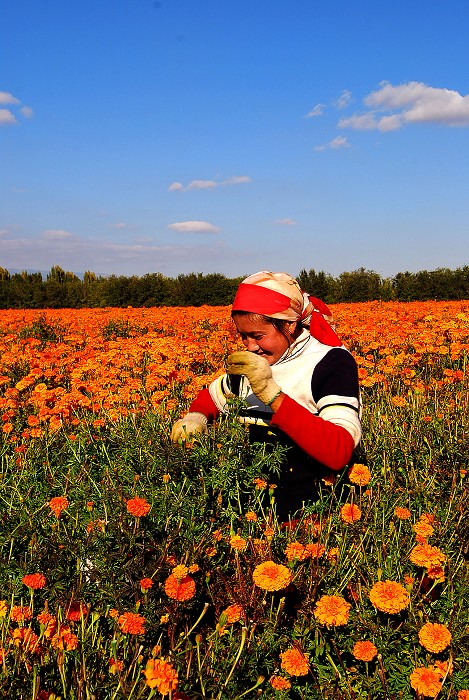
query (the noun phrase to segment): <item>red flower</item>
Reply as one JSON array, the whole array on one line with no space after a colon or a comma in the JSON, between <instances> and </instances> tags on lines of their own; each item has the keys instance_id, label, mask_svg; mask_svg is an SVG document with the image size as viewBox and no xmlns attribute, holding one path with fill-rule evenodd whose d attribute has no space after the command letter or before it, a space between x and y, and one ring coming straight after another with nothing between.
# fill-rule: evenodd
<instances>
[{"instance_id":1,"label":"red flower","mask_svg":"<svg viewBox=\"0 0 469 700\"><path fill-rule=\"evenodd\" d=\"M46 583L46 579L43 574L39 573L29 574L23 576L22 581L25 585L32 589L40 589L44 587Z\"/></svg>"},{"instance_id":2,"label":"red flower","mask_svg":"<svg viewBox=\"0 0 469 700\"><path fill-rule=\"evenodd\" d=\"M151 507L149 503L143 498L136 497L131 499L126 502L127 510L130 514L136 517L141 517L147 515Z\"/></svg>"}]
</instances>

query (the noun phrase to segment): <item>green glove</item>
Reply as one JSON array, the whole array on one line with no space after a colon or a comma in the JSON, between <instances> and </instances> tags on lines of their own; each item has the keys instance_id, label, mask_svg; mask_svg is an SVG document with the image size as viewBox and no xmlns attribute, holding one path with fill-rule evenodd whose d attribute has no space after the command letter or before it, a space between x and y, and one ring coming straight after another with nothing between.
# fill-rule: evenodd
<instances>
[{"instance_id":1,"label":"green glove","mask_svg":"<svg viewBox=\"0 0 469 700\"><path fill-rule=\"evenodd\" d=\"M273 379L270 365L266 359L251 352L245 351L239 351L231 354L227 360L227 370L228 374L244 375L248 380L254 394L265 404L269 406L278 397L281 392L280 388Z\"/></svg>"},{"instance_id":2,"label":"green glove","mask_svg":"<svg viewBox=\"0 0 469 700\"><path fill-rule=\"evenodd\" d=\"M197 412L189 412L182 418L175 422L172 428L170 438L173 443L177 443L181 440L185 441L192 435L207 432L207 418L204 414Z\"/></svg>"}]
</instances>

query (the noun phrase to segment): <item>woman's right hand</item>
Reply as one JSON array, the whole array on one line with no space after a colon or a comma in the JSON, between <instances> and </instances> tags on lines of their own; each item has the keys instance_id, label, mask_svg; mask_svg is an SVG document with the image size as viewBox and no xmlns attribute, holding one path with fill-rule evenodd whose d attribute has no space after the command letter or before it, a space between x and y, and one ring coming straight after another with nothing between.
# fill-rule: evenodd
<instances>
[{"instance_id":1,"label":"woman's right hand","mask_svg":"<svg viewBox=\"0 0 469 700\"><path fill-rule=\"evenodd\" d=\"M198 434L207 432L207 418L204 414L197 412L190 412L174 423L171 432L171 441L177 444L180 440L184 441L194 434Z\"/></svg>"}]
</instances>

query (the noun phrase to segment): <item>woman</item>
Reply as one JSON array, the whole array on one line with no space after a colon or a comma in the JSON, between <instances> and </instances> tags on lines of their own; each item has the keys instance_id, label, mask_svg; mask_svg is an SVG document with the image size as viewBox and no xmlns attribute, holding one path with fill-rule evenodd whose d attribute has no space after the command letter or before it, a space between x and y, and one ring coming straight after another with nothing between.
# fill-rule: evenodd
<instances>
[{"instance_id":1,"label":"woman","mask_svg":"<svg viewBox=\"0 0 469 700\"><path fill-rule=\"evenodd\" d=\"M228 398L234 395L244 399L246 409L241 412L241 419L250 424L250 439L254 442L274 442L288 447L275 492L277 517L282 523L300 512L305 502L317 498L319 480L328 474L338 471L348 464L361 438L360 414L361 410L357 366L351 354L345 348L329 323L331 319L329 309L320 301L303 293L295 279L288 274L262 271L246 278L239 286L232 308L232 317L246 350L232 353L227 359L227 373L213 382L196 397L186 415L174 424L170 438L176 442L192 434L206 431L206 425L228 410Z\"/></svg>"}]
</instances>

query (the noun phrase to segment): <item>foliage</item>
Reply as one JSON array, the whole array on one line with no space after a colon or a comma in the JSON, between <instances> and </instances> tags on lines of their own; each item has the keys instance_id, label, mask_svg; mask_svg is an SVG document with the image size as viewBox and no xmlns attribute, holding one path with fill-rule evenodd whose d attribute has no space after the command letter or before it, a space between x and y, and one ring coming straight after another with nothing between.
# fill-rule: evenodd
<instances>
[{"instance_id":1,"label":"foliage","mask_svg":"<svg viewBox=\"0 0 469 700\"><path fill-rule=\"evenodd\" d=\"M379 303L334 306L338 330L359 363L364 403L364 441L359 459L368 469L347 470L336 483L323 483L321 500L308 506L300 521L283 528L275 522L275 470L282 455L249 443L234 411L191 444L172 445L169 440L170 425L201 387L218 374L226 353L237 345L226 308L84 310L77 313L12 311L0 313L0 401L2 408L0 495L0 694L9 698L98 700L160 697L219 700L255 697L301 700L419 700L425 696L414 690L416 671L427 668L435 675L439 698L455 699L469 687L469 641L467 611L469 588L467 503L468 495L468 394L466 366L469 343L469 303L407 304ZM397 606L397 612L383 612L369 597L377 582L393 581L404 595L384 601L384 607ZM281 566L287 588L266 590L256 567L270 560ZM421 633L427 622L442 625L452 637L439 651ZM440 566L416 557L416 544L427 542ZM347 521L343 504L358 507L361 517ZM371 658L362 660L355 643L365 641ZM329 618L331 601L338 605L342 616Z\"/></svg>"},{"instance_id":2,"label":"foliage","mask_svg":"<svg viewBox=\"0 0 469 700\"><path fill-rule=\"evenodd\" d=\"M71 272L65 272L60 266L53 266L44 281L40 272L30 273L25 271L11 275L6 269L0 267L0 309L51 308L157 307L168 306L218 306L231 304L241 277L229 279L220 273L203 274L199 273L181 274L173 279L158 273L127 277L121 275L99 276L87 270L81 279ZM377 300L388 301L458 300L469 298L469 265L455 270L440 268L433 271L407 272L399 273L392 277L384 278L377 272L363 268L343 273L336 278L326 272L302 269L297 278L302 289L328 303L345 303Z\"/></svg>"}]
</instances>

